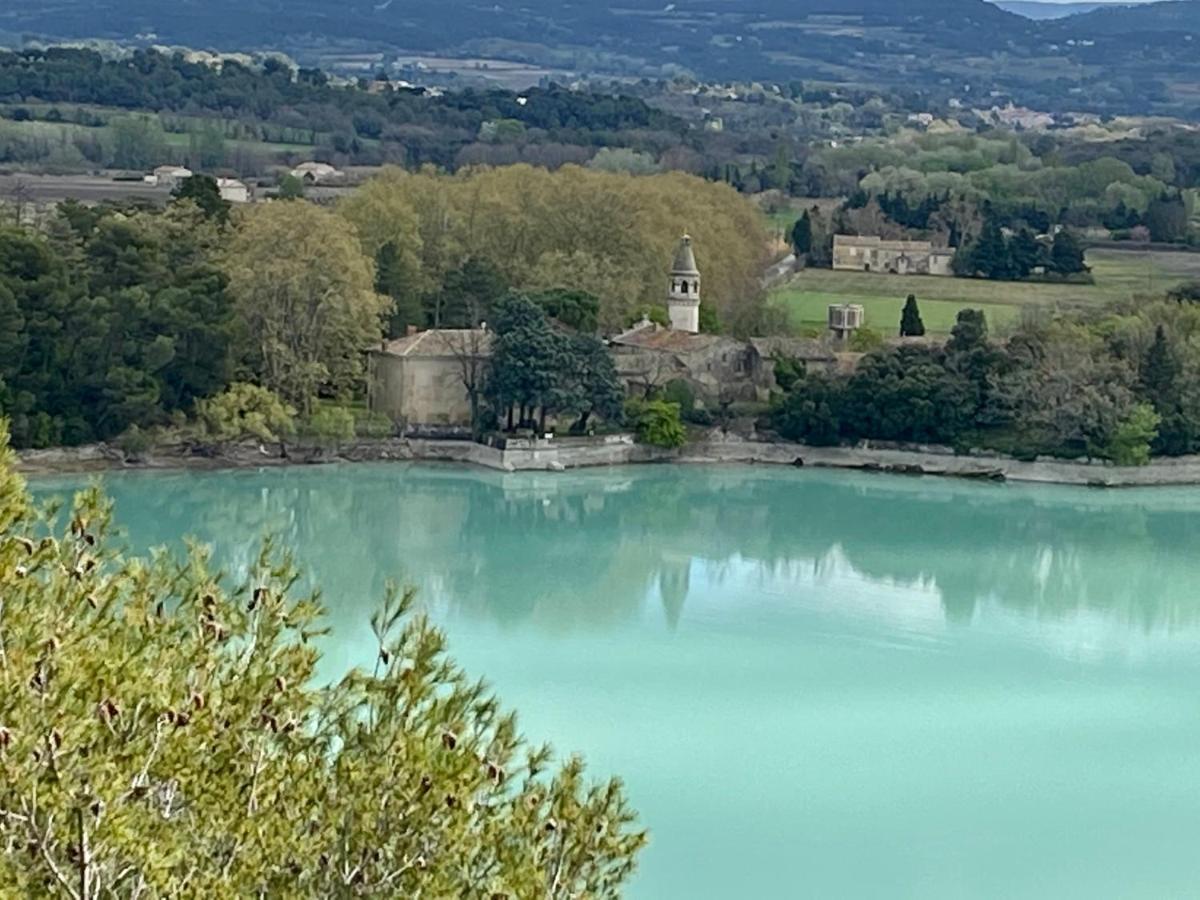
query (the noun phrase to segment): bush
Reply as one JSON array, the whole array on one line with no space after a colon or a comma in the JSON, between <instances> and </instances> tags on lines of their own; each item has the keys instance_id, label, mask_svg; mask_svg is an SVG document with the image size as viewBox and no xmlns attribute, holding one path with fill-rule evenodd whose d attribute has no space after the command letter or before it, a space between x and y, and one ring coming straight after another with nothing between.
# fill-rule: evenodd
<instances>
[{"instance_id":1,"label":"bush","mask_svg":"<svg viewBox=\"0 0 1200 900\"><path fill-rule=\"evenodd\" d=\"M266 388L246 383L235 383L220 394L197 403L198 417L207 437L218 442L228 442L254 438L264 442L276 442L294 433L296 410Z\"/></svg>"},{"instance_id":2,"label":"bush","mask_svg":"<svg viewBox=\"0 0 1200 900\"><path fill-rule=\"evenodd\" d=\"M396 426L390 417L382 413L361 410L357 416L354 425L355 434L359 437L370 438L386 438L394 436L396 432Z\"/></svg>"},{"instance_id":3,"label":"bush","mask_svg":"<svg viewBox=\"0 0 1200 900\"><path fill-rule=\"evenodd\" d=\"M126 458L133 460L140 459L152 448L153 442L150 435L136 424L130 426L118 439L117 444Z\"/></svg>"},{"instance_id":4,"label":"bush","mask_svg":"<svg viewBox=\"0 0 1200 900\"><path fill-rule=\"evenodd\" d=\"M318 443L336 446L345 441L353 440L356 434L355 414L346 407L331 405L322 405L306 421L304 430L307 435L315 439Z\"/></svg>"},{"instance_id":5,"label":"bush","mask_svg":"<svg viewBox=\"0 0 1200 900\"><path fill-rule=\"evenodd\" d=\"M618 780L591 786L577 757L552 767L549 749L525 745L511 714L446 656L446 636L412 612L413 592L394 593L371 619L376 663L330 683L312 639L327 630L317 594L297 594L298 576L284 554L268 546L250 557L240 577L227 579L213 569L201 547L140 560L124 556L108 539L109 506L94 489L77 498L64 535L37 516L12 463L0 424L0 637L5 661L0 673L0 878L4 896L149 897L617 897L645 841Z\"/></svg>"},{"instance_id":6,"label":"bush","mask_svg":"<svg viewBox=\"0 0 1200 900\"><path fill-rule=\"evenodd\" d=\"M1122 466L1143 466L1150 462L1152 444L1158 436L1158 429L1161 419L1150 404L1137 404L1118 426L1106 449L1106 455L1116 464Z\"/></svg>"},{"instance_id":7,"label":"bush","mask_svg":"<svg viewBox=\"0 0 1200 900\"><path fill-rule=\"evenodd\" d=\"M868 353L883 346L884 338L880 333L869 327L865 326L854 331L849 340L848 346L851 351L861 353Z\"/></svg>"},{"instance_id":8,"label":"bush","mask_svg":"<svg viewBox=\"0 0 1200 900\"><path fill-rule=\"evenodd\" d=\"M686 443L686 434L681 420L680 405L662 400L638 401L629 401L626 407L626 418L634 424L637 440L641 443L669 449L681 447Z\"/></svg>"},{"instance_id":9,"label":"bush","mask_svg":"<svg viewBox=\"0 0 1200 900\"><path fill-rule=\"evenodd\" d=\"M679 406L681 415L685 417L695 410L696 403L694 391L690 383L683 379L674 379L666 384L662 392L661 399Z\"/></svg>"}]
</instances>

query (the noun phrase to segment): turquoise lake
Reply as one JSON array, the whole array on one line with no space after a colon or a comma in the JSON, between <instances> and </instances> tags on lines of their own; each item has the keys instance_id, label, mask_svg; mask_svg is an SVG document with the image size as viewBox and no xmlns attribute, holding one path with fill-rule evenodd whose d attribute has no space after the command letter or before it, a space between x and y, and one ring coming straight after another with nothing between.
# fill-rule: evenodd
<instances>
[{"instance_id":1,"label":"turquoise lake","mask_svg":"<svg viewBox=\"0 0 1200 900\"><path fill-rule=\"evenodd\" d=\"M631 467L575 473L503 474L449 466L381 464L211 473L121 473L104 477L128 544L139 551L192 535L212 544L227 569L245 565L262 533L281 534L323 588L334 628L323 665L331 676L373 658L367 618L391 577L417 585L424 606L448 632L452 654L519 710L526 735L585 755L594 774L621 773L653 839L629 895L635 898L919 897L1158 898L1200 895L1200 489L1104 492L752 467ZM36 479L39 494L67 492L83 479Z\"/></svg>"}]
</instances>

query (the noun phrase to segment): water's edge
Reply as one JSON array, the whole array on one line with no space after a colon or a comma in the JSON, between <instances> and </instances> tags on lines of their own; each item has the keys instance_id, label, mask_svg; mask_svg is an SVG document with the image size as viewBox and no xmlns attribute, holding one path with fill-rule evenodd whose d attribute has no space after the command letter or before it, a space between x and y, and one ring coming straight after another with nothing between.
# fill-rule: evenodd
<instances>
[{"instance_id":1,"label":"water's edge","mask_svg":"<svg viewBox=\"0 0 1200 900\"><path fill-rule=\"evenodd\" d=\"M211 469L381 461L441 461L471 464L502 471L551 471L652 462L686 464L734 463L803 466L988 480L1101 487L1128 487L1200 485L1200 455L1156 461L1144 467L1119 467L1099 462L1052 460L1023 461L1001 456L957 455L947 449L932 447L906 448L861 446L851 447L815 447L792 443L752 440L717 432L675 451L627 443L583 445L545 443L535 448L502 450L468 441L396 438L355 441L334 447L290 446L285 451L255 443L233 444L199 453L193 448L168 446L130 461L120 449L105 444L18 452L18 470L26 474L63 474L120 469Z\"/></svg>"}]
</instances>

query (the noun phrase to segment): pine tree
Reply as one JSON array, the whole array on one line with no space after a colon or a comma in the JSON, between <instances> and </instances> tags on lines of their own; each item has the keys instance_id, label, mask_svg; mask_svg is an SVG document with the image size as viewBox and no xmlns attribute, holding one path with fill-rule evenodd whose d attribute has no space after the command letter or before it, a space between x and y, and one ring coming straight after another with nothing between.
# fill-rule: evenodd
<instances>
[{"instance_id":1,"label":"pine tree","mask_svg":"<svg viewBox=\"0 0 1200 900\"><path fill-rule=\"evenodd\" d=\"M919 310L915 295L909 294L903 309L900 324L900 337L916 337L923 336L926 332Z\"/></svg>"},{"instance_id":2,"label":"pine tree","mask_svg":"<svg viewBox=\"0 0 1200 900\"><path fill-rule=\"evenodd\" d=\"M801 217L794 224L790 234L790 238L794 252L797 257L805 256L811 251L813 235L811 218L809 213L806 209Z\"/></svg>"}]
</instances>

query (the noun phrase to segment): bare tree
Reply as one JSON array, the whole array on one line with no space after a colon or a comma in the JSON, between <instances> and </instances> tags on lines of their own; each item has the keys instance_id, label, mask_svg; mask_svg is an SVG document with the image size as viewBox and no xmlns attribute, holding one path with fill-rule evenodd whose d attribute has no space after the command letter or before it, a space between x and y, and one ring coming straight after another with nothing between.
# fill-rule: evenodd
<instances>
[{"instance_id":1,"label":"bare tree","mask_svg":"<svg viewBox=\"0 0 1200 900\"><path fill-rule=\"evenodd\" d=\"M459 365L461 381L466 391L470 408L470 418L473 437L479 438L482 415L482 401L490 365L492 334L484 327L444 332L446 342Z\"/></svg>"}]
</instances>

